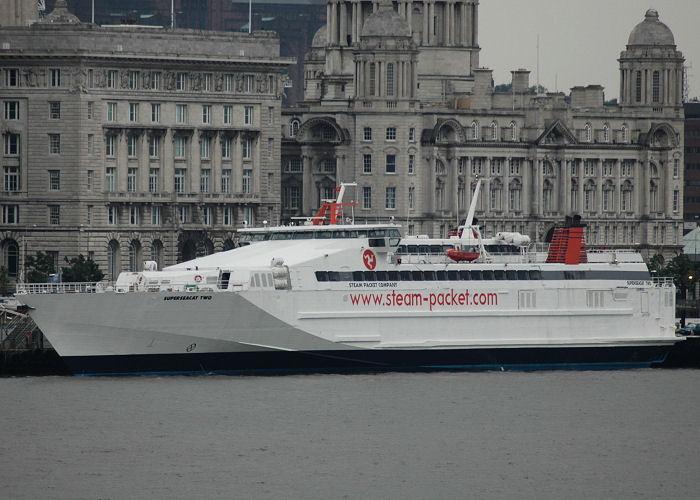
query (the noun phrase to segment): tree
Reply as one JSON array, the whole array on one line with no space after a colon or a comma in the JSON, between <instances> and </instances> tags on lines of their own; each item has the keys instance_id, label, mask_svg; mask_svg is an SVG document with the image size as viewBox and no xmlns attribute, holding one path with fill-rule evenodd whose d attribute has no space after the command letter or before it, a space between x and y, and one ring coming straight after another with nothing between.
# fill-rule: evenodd
<instances>
[{"instance_id":1,"label":"tree","mask_svg":"<svg viewBox=\"0 0 700 500\"><path fill-rule=\"evenodd\" d=\"M686 254L680 253L664 265L664 260L662 256L658 254L654 255L649 261L648 266L651 272L658 276L667 276L672 278L677 289L679 296L685 297L685 291L693 289L696 278L696 267Z\"/></svg>"},{"instance_id":2,"label":"tree","mask_svg":"<svg viewBox=\"0 0 700 500\"><path fill-rule=\"evenodd\" d=\"M39 250L35 256L27 256L25 266L27 270L26 275L27 282L32 283L44 283L48 281L49 275L56 271L53 257Z\"/></svg>"},{"instance_id":3,"label":"tree","mask_svg":"<svg viewBox=\"0 0 700 500\"><path fill-rule=\"evenodd\" d=\"M69 260L66 256L65 260L70 266L62 268L62 278L64 282L99 282L104 278L104 274L99 268L98 264L91 259L87 259L81 254L77 257Z\"/></svg>"},{"instance_id":4,"label":"tree","mask_svg":"<svg viewBox=\"0 0 700 500\"><path fill-rule=\"evenodd\" d=\"M3 266L0 266L0 296L6 296L10 295L11 291L11 287L10 282L7 271L7 268Z\"/></svg>"}]
</instances>

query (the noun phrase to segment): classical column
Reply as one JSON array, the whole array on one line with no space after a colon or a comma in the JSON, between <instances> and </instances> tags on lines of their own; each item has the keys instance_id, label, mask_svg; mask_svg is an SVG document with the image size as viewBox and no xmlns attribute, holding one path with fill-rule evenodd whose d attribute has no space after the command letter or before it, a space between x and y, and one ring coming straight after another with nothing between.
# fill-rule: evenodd
<instances>
[{"instance_id":1,"label":"classical column","mask_svg":"<svg viewBox=\"0 0 700 500\"><path fill-rule=\"evenodd\" d=\"M429 44L429 20L428 22L429 16L429 0L423 0L423 31L422 36L421 45L426 46Z\"/></svg>"},{"instance_id":2,"label":"classical column","mask_svg":"<svg viewBox=\"0 0 700 500\"><path fill-rule=\"evenodd\" d=\"M327 39L327 43L330 44L332 43L332 6L333 4L329 2L327 5L327 22L326 31Z\"/></svg>"},{"instance_id":3,"label":"classical column","mask_svg":"<svg viewBox=\"0 0 700 500\"><path fill-rule=\"evenodd\" d=\"M340 15L339 42L341 46L347 46L347 12L346 3L343 1L340 5Z\"/></svg>"},{"instance_id":4,"label":"classical column","mask_svg":"<svg viewBox=\"0 0 700 500\"><path fill-rule=\"evenodd\" d=\"M304 215L311 215L312 207L312 194L313 190L312 173L312 157L307 154L302 154L303 183L302 196L302 207Z\"/></svg>"},{"instance_id":5,"label":"classical column","mask_svg":"<svg viewBox=\"0 0 700 500\"><path fill-rule=\"evenodd\" d=\"M473 4L473 45L476 46L478 45L478 4Z\"/></svg>"},{"instance_id":6,"label":"classical column","mask_svg":"<svg viewBox=\"0 0 700 500\"><path fill-rule=\"evenodd\" d=\"M457 163L457 159L454 153L452 157L448 156L447 158L449 163L449 181L451 185L451 198L449 204L449 208L453 217L457 217L459 212L458 197L458 186Z\"/></svg>"}]
</instances>

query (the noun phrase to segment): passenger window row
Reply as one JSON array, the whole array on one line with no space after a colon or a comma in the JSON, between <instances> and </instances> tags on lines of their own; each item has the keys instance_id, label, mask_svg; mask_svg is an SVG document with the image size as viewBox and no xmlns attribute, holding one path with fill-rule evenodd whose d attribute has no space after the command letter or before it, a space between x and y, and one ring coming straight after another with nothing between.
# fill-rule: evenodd
<instances>
[{"instance_id":1,"label":"passenger window row","mask_svg":"<svg viewBox=\"0 0 700 500\"><path fill-rule=\"evenodd\" d=\"M400 271L316 271L315 275L318 282L327 282L362 281L366 282L377 281L472 281L495 280L542 280L542 273L538 270L442 270L436 271L402 270Z\"/></svg>"}]
</instances>

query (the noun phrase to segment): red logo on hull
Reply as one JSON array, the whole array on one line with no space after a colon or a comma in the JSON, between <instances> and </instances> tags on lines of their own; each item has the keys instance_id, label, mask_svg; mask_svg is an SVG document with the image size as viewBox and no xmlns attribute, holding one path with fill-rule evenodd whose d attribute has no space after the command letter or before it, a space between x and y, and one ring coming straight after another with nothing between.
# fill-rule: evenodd
<instances>
[{"instance_id":1,"label":"red logo on hull","mask_svg":"<svg viewBox=\"0 0 700 500\"><path fill-rule=\"evenodd\" d=\"M375 269L376 265L376 258L374 253L369 249L368 249L364 251L363 256L363 261L366 268L371 271Z\"/></svg>"}]
</instances>

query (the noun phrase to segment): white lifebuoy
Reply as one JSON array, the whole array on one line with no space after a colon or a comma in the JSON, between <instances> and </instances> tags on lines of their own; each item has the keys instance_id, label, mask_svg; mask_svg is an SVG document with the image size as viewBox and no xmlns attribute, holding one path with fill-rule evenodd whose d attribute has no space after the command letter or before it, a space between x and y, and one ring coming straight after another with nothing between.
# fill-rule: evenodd
<instances>
[{"instance_id":1,"label":"white lifebuoy","mask_svg":"<svg viewBox=\"0 0 700 500\"><path fill-rule=\"evenodd\" d=\"M194 276L194 280L196 283L200 283L202 280L202 276L200 275L196 275Z\"/></svg>"}]
</instances>

